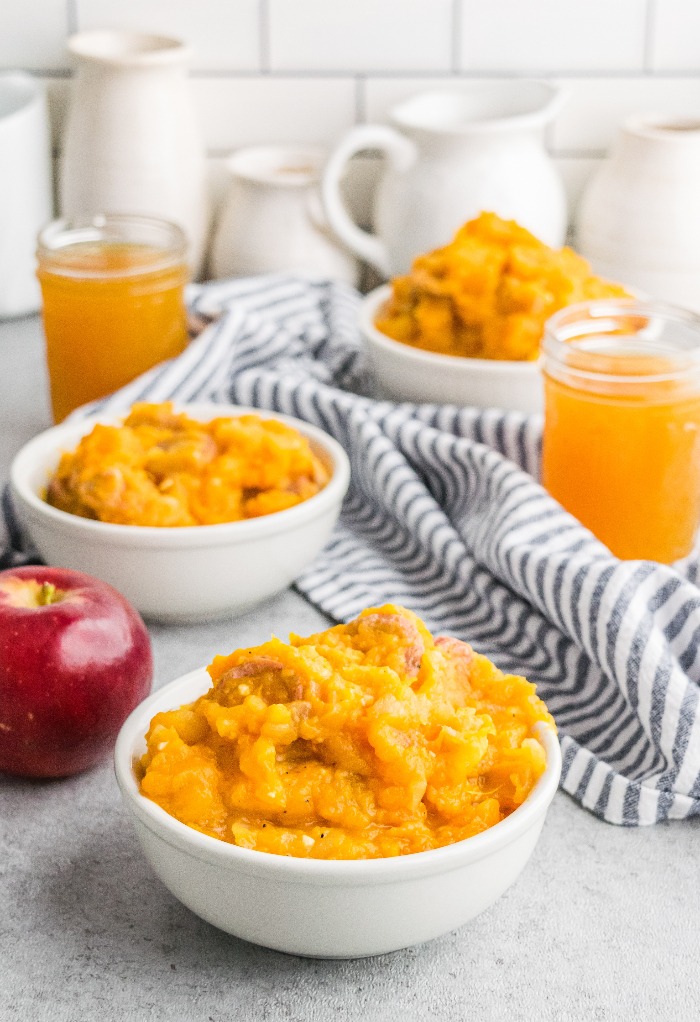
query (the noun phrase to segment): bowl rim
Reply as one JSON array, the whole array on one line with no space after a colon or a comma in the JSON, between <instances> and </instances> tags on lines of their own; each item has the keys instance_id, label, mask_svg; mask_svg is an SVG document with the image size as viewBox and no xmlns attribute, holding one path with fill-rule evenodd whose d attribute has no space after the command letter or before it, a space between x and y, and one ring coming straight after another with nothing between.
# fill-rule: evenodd
<instances>
[{"instance_id":1,"label":"bowl rim","mask_svg":"<svg viewBox=\"0 0 700 1022\"><path fill-rule=\"evenodd\" d=\"M205 668L198 668L162 686L138 705L123 724L114 750L114 766L117 782L127 807L138 821L159 839L175 849L201 861L277 880L323 884L385 884L448 872L478 861L510 844L544 817L558 787L562 764L560 745L555 729L542 721L532 732L545 748L547 762L545 770L524 802L505 819L479 834L440 848L399 856L361 860L329 860L307 859L242 848L202 833L182 823L140 792L133 767L138 745L143 742L152 717L157 713L185 704L172 696L187 693L186 701L190 702L209 689L211 680Z\"/></svg>"},{"instance_id":2,"label":"bowl rim","mask_svg":"<svg viewBox=\"0 0 700 1022\"><path fill-rule=\"evenodd\" d=\"M467 356L445 354L427 351L396 340L383 333L374 324L375 315L380 305L387 300L391 292L392 283L386 283L369 292L360 303L358 316L360 328L366 340L388 354L399 357L417 365L448 371L452 374L459 372L500 376L535 377L541 372L542 356L535 360L506 360L474 358Z\"/></svg>"},{"instance_id":3,"label":"bowl rim","mask_svg":"<svg viewBox=\"0 0 700 1022\"><path fill-rule=\"evenodd\" d=\"M250 414L276 419L294 427L327 456L331 463L331 476L325 487L316 494L299 504L258 518L224 523L170 527L117 524L84 518L54 507L43 500L29 483L27 477L34 467L37 456L49 450L60 454L64 437L67 447L74 444L97 424L115 424L123 420L128 411L94 415L50 427L29 440L15 455L11 464L9 478L13 493L34 513L63 531L76 531L112 544L173 547L205 546L236 541L250 541L295 528L327 513L329 507L341 501L347 490L350 480L350 466L348 456L337 440L315 425L285 414L249 406L208 402L172 402L176 412L183 411L204 422L211 411L211 418Z\"/></svg>"}]
</instances>

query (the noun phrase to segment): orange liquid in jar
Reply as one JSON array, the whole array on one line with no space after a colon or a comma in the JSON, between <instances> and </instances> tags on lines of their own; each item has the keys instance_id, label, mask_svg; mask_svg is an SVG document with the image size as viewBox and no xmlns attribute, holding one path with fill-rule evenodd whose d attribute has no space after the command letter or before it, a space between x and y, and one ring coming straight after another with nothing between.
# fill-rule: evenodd
<instances>
[{"instance_id":1,"label":"orange liquid in jar","mask_svg":"<svg viewBox=\"0 0 700 1022\"><path fill-rule=\"evenodd\" d=\"M72 244L52 253L49 260L40 259L38 275L41 284L47 359L54 421L58 422L80 405L111 393L154 365L182 352L188 341L184 290L188 270L183 262L167 261L168 253L154 246L128 242L91 241Z\"/></svg>"},{"instance_id":2,"label":"orange liquid in jar","mask_svg":"<svg viewBox=\"0 0 700 1022\"><path fill-rule=\"evenodd\" d=\"M598 381L582 384L554 378L545 372L545 428L543 444L542 481L548 491L620 558L653 560L668 564L690 553L700 521L700 393L677 379L645 384L642 376L614 384Z\"/></svg>"}]
</instances>

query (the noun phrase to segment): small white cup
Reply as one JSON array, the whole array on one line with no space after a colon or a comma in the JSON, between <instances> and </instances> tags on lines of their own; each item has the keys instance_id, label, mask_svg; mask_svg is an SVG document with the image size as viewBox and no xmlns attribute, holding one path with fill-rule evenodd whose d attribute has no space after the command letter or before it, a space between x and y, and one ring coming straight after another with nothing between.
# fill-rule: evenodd
<instances>
[{"instance_id":1,"label":"small white cup","mask_svg":"<svg viewBox=\"0 0 700 1022\"><path fill-rule=\"evenodd\" d=\"M40 290L36 274L36 241L39 230L53 218L50 137L45 90L33 77L20 72L0 73L0 318L9 318L36 312L41 305Z\"/></svg>"},{"instance_id":2,"label":"small white cup","mask_svg":"<svg viewBox=\"0 0 700 1022\"><path fill-rule=\"evenodd\" d=\"M358 268L356 259L330 232L322 209L318 189L325 153L321 148L306 146L269 145L240 149L229 158L226 164L230 179L213 238L209 269L214 279L274 272L291 272L304 276L323 276L354 285L357 281Z\"/></svg>"}]
</instances>

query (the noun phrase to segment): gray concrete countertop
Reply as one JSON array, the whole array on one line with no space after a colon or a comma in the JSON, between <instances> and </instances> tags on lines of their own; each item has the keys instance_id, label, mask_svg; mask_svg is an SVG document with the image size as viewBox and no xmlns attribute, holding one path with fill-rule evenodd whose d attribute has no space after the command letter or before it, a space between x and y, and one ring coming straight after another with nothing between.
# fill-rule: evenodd
<instances>
[{"instance_id":1,"label":"gray concrete countertop","mask_svg":"<svg viewBox=\"0 0 700 1022\"><path fill-rule=\"evenodd\" d=\"M560 793L556 796L535 853L519 880L498 903L463 929L423 946L377 958L346 962L306 960L255 947L216 930L181 906L149 871L121 805L110 763L80 776L60 782L37 783L0 776L0 1022L122 1022L223 1022L360 1020L364 1022L554 1020L558 1022L666 1020L694 1022L700 1017L700 820L625 831L599 822ZM238 646L325 626L326 618L290 590L263 607L236 620L202 626L151 628L156 664L156 687ZM49 424L40 327L32 318L0 324L0 467L5 478L10 458L28 438Z\"/></svg>"}]
</instances>

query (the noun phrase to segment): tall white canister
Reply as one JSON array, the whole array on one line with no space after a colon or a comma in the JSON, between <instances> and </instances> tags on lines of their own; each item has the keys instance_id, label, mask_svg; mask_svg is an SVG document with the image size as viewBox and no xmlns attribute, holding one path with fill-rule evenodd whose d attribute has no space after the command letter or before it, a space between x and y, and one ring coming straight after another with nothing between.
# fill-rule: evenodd
<instances>
[{"instance_id":1,"label":"tall white canister","mask_svg":"<svg viewBox=\"0 0 700 1022\"><path fill-rule=\"evenodd\" d=\"M125 213L151 215L171 220L183 227L189 242L189 260L194 276L200 275L209 226L209 213L205 153L199 132L187 72L190 56L188 48L178 39L118 31L91 31L77 34L69 39L69 48L77 62L59 176L59 200L62 216Z\"/></svg>"}]
</instances>

